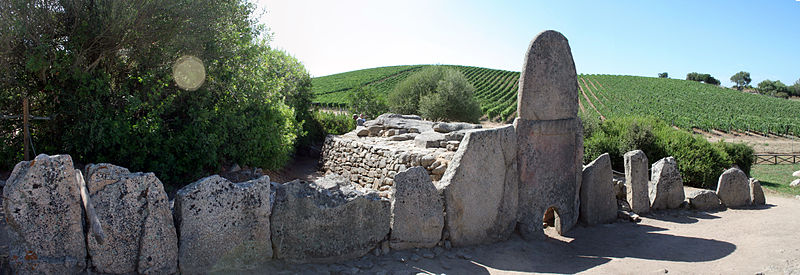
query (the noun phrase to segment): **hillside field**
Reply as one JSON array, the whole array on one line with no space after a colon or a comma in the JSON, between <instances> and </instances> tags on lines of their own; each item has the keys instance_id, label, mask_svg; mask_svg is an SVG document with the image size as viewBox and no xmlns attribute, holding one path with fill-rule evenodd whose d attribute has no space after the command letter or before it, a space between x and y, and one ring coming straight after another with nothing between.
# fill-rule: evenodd
<instances>
[{"instance_id":1,"label":"hillside field","mask_svg":"<svg viewBox=\"0 0 800 275\"><path fill-rule=\"evenodd\" d=\"M604 118L619 116L640 115L653 116L680 128L691 129L748 132L797 136L800 132L800 102L741 92L737 90L691 81L650 77L610 75L582 75L578 76L580 112ZM313 78L314 102L322 106L344 107L349 90L360 87L373 90L384 97L400 82L410 75L429 65L413 65L372 68ZM485 117L495 121L510 121L515 117L519 72L466 66L442 65L461 71L475 87L475 96Z\"/></svg>"}]
</instances>

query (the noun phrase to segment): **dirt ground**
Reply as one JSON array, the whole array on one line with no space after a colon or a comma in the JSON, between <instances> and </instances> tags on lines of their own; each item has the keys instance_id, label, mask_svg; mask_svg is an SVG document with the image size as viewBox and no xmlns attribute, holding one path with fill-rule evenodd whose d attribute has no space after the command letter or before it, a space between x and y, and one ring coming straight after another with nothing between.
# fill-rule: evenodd
<instances>
[{"instance_id":1,"label":"dirt ground","mask_svg":"<svg viewBox=\"0 0 800 275\"><path fill-rule=\"evenodd\" d=\"M755 274L761 272L765 274L800 274L800 219L797 214L800 209L800 199L767 193L767 206L755 208L733 209L716 212L701 212L690 210L668 210L645 215L640 223L631 223L620 220L616 223L590 227L578 226L561 237L548 228L549 239L526 241L515 235L505 242L465 248L395 251L383 256L369 255L356 260L331 265L311 264L296 265L277 262L249 271L226 271L220 273L255 274L443 274L518 274L541 273L634 274ZM4 219L0 219L0 251L6 252L8 243Z\"/></svg>"},{"instance_id":2,"label":"dirt ground","mask_svg":"<svg viewBox=\"0 0 800 275\"><path fill-rule=\"evenodd\" d=\"M748 144L752 146L756 153L780 153L784 154L800 152L800 138L797 137L772 135L764 136L753 133L745 133L735 132L727 133L719 131L715 131L707 132L695 129L693 131L706 137L709 141L714 142L721 140L728 142L739 142Z\"/></svg>"},{"instance_id":3,"label":"dirt ground","mask_svg":"<svg viewBox=\"0 0 800 275\"><path fill-rule=\"evenodd\" d=\"M332 265L300 265L274 264L250 273L261 274L265 272L290 274L297 273L317 274L340 273L395 274L515 274L548 273L623 274L755 274L800 274L800 219L796 218L800 206L800 200L768 193L766 206L756 208L732 209L716 212L701 212L690 210L677 210L661 211L644 216L641 223L622 222L590 227L579 226L561 237L549 230L550 239L527 241L515 235L509 241L488 245L447 250L394 251L387 255L378 257L370 255L358 260Z\"/></svg>"}]
</instances>

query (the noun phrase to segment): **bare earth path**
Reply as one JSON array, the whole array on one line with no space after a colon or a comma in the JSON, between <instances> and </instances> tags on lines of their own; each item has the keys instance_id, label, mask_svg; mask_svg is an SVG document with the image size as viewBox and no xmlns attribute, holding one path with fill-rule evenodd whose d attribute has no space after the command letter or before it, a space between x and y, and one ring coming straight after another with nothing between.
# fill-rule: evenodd
<instances>
[{"instance_id":1,"label":"bare earth path","mask_svg":"<svg viewBox=\"0 0 800 275\"><path fill-rule=\"evenodd\" d=\"M558 236L551 230L546 231L552 238L535 241L525 241L514 235L510 240L490 245L453 249L395 251L379 257L370 255L357 260L331 265L311 264L299 265L277 262L249 271L225 271L220 274L323 274L412 274L420 273L439 274L518 274L541 273L632 274L753 274L761 272L765 274L800 274L800 200L767 193L767 205L759 208L733 209L716 212L702 212L686 210L661 211L644 216L642 222L637 224L622 221L612 224L590 227L576 227L565 236ZM5 257L8 243L4 219L0 224L0 245Z\"/></svg>"},{"instance_id":2,"label":"bare earth path","mask_svg":"<svg viewBox=\"0 0 800 275\"><path fill-rule=\"evenodd\" d=\"M445 250L395 251L380 257L370 255L358 260L332 265L303 265L275 264L263 267L251 274L261 274L265 272L322 274L335 273L404 274L428 273L433 274L512 274L545 273L632 274L752 274L760 272L767 274L800 274L800 215L800 200L772 194L767 194L768 206L752 209L730 209L718 212L701 212L685 210L670 210L647 215L639 224L622 222L601 226L575 228L564 237L559 236L537 241L525 241L515 235L509 240L501 243L467 248Z\"/></svg>"}]
</instances>

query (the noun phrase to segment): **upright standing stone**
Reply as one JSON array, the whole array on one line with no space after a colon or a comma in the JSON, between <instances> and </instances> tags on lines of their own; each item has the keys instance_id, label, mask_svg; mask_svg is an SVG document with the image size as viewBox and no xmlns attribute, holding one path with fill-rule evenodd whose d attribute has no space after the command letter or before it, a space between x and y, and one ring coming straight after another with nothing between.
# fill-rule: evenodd
<instances>
[{"instance_id":1,"label":"upright standing stone","mask_svg":"<svg viewBox=\"0 0 800 275\"><path fill-rule=\"evenodd\" d=\"M556 31L549 30L538 34L530 44L519 80L518 109L519 118L525 120L549 120L572 119L577 117L578 103L578 92L577 75L574 62L568 41L562 34Z\"/></svg>"},{"instance_id":2,"label":"upright standing stone","mask_svg":"<svg viewBox=\"0 0 800 275\"><path fill-rule=\"evenodd\" d=\"M737 168L731 168L727 170L720 176L716 192L723 204L727 207L735 207L744 206L750 204L750 192L749 179L743 171Z\"/></svg>"},{"instance_id":3,"label":"upright standing stone","mask_svg":"<svg viewBox=\"0 0 800 275\"><path fill-rule=\"evenodd\" d=\"M122 274L134 273L145 274L159 274L176 273L178 252L177 238L172 215L166 193L160 180L152 173L130 173L128 169L110 164L87 165L86 185L101 225L106 235L104 243L100 244L93 238L88 238L88 249L94 269L99 273Z\"/></svg>"},{"instance_id":4,"label":"upright standing stone","mask_svg":"<svg viewBox=\"0 0 800 275\"><path fill-rule=\"evenodd\" d=\"M627 194L627 200L630 205L633 212L640 214L648 213L650 210L650 204L648 188L648 180L649 176L648 169L648 160L644 152L640 150L635 150L624 154L625 175L626 179L625 185Z\"/></svg>"},{"instance_id":5,"label":"upright standing stone","mask_svg":"<svg viewBox=\"0 0 800 275\"><path fill-rule=\"evenodd\" d=\"M179 266L182 274L200 274L217 271L251 269L272 258L272 249L269 218L271 213L270 190L270 178L266 176L245 182L235 183L216 175L202 179L179 190L176 195L174 207L176 226L180 237L179 244Z\"/></svg>"},{"instance_id":6,"label":"upright standing stone","mask_svg":"<svg viewBox=\"0 0 800 275\"><path fill-rule=\"evenodd\" d=\"M668 157L660 160L652 165L652 172L649 187L649 196L651 209L671 209L678 208L684 201L685 197L682 179L678 169L677 163L673 157Z\"/></svg>"},{"instance_id":7,"label":"upright standing stone","mask_svg":"<svg viewBox=\"0 0 800 275\"><path fill-rule=\"evenodd\" d=\"M555 227L562 234L571 228L577 222L579 214L579 191L581 182L583 149L581 123L577 116L578 104L576 74L574 63L567 39L557 31L546 31L539 34L530 44L520 79L518 97L518 117L514 123L517 134L518 148L517 155L519 171L519 201L518 220L520 232L524 238L539 238L544 236L542 228L543 216L548 209L553 207L558 218Z\"/></svg>"},{"instance_id":8,"label":"upright standing stone","mask_svg":"<svg viewBox=\"0 0 800 275\"><path fill-rule=\"evenodd\" d=\"M444 225L444 208L438 192L425 168L418 166L396 174L394 178L393 193L391 201L391 232L390 241L392 249L427 248L435 246L441 238Z\"/></svg>"},{"instance_id":9,"label":"upright standing stone","mask_svg":"<svg viewBox=\"0 0 800 275\"><path fill-rule=\"evenodd\" d=\"M314 262L329 263L357 258L365 255L385 240L389 233L391 216L390 201L381 198L371 190L365 193L349 183L342 184L334 183L330 184L322 182L311 183L296 181L276 185L275 199L270 220L271 235L275 257L290 262ZM341 180L322 179L328 182Z\"/></svg>"},{"instance_id":10,"label":"upright standing stone","mask_svg":"<svg viewBox=\"0 0 800 275\"><path fill-rule=\"evenodd\" d=\"M617 209L616 196L613 189L611 161L608 153L605 153L583 168L582 182L580 192L580 220L587 225L592 225L613 222L617 217Z\"/></svg>"},{"instance_id":11,"label":"upright standing stone","mask_svg":"<svg viewBox=\"0 0 800 275\"><path fill-rule=\"evenodd\" d=\"M444 194L447 229L452 243L455 247L493 242L507 239L513 231L516 223L518 194L517 189L518 182L516 153L518 148L514 129L510 126L498 128L479 130L467 133L442 178L435 186Z\"/></svg>"},{"instance_id":12,"label":"upright standing stone","mask_svg":"<svg viewBox=\"0 0 800 275\"><path fill-rule=\"evenodd\" d=\"M80 193L72 161L70 155L58 155L50 156L41 154L31 161L20 162L14 168L3 190L3 206L6 219L9 242L8 251L8 260L14 274L78 274L85 268L86 246L82 225L83 225Z\"/></svg>"},{"instance_id":13,"label":"upright standing stone","mask_svg":"<svg viewBox=\"0 0 800 275\"><path fill-rule=\"evenodd\" d=\"M750 183L750 200L753 205L762 205L766 204L765 197L764 193L761 186L760 181L754 178L750 178L749 185Z\"/></svg>"}]
</instances>

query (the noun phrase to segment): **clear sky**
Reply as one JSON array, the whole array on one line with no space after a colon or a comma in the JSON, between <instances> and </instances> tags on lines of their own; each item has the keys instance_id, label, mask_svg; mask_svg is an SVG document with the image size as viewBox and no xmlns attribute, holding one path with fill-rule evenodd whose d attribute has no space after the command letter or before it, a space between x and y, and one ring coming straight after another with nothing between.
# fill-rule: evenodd
<instances>
[{"instance_id":1,"label":"clear sky","mask_svg":"<svg viewBox=\"0 0 800 275\"><path fill-rule=\"evenodd\" d=\"M750 72L754 86L763 79L779 80L790 85L800 78L800 0L681 0L659 1L642 0L620 1L488 1L408 0L399 1L357 0L318 1L306 0L257 0L262 13L260 20L272 31L272 45L293 55L302 62L314 77L360 69L394 65L435 64L466 65L520 71L529 42L539 32L549 29L560 31L570 42L578 73L635 75L656 77L659 72L668 72L671 78L684 78L688 72L709 73L731 87L730 76L741 70Z\"/></svg>"}]
</instances>

